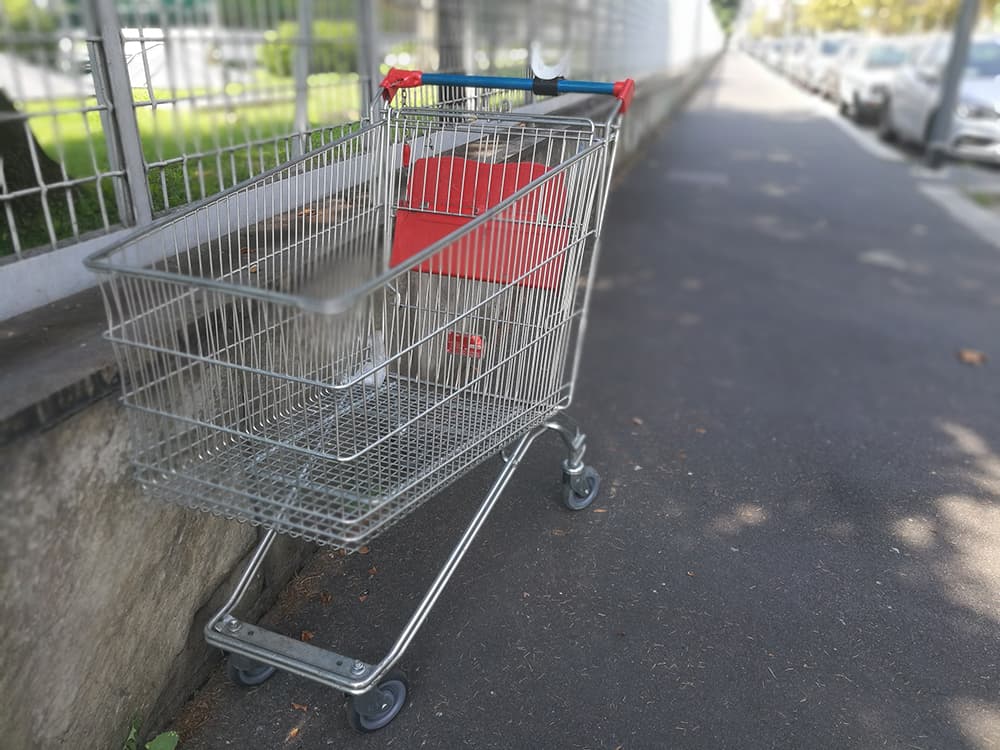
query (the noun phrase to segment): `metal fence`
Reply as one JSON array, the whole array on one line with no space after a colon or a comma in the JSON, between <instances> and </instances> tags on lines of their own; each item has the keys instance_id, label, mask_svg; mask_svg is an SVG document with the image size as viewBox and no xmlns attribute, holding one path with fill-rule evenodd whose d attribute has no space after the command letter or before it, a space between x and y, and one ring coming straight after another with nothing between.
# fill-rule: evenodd
<instances>
[{"instance_id":1,"label":"metal fence","mask_svg":"<svg viewBox=\"0 0 1000 750\"><path fill-rule=\"evenodd\" d=\"M121 227L146 224L160 214L214 194L340 135L367 110L374 83L389 66L525 74L533 45L549 64L567 55L574 77L612 78L658 71L669 65L668 39L672 4L669 0L519 0L502 3L488 0L50 0L2 0L0 14L0 257L8 263Z\"/></svg>"}]
</instances>

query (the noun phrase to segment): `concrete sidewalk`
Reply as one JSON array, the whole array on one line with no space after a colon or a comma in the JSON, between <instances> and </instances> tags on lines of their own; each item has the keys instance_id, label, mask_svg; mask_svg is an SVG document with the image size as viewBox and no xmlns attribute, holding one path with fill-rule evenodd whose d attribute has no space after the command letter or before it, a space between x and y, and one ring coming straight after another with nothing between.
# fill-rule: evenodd
<instances>
[{"instance_id":1,"label":"concrete sidewalk","mask_svg":"<svg viewBox=\"0 0 1000 750\"><path fill-rule=\"evenodd\" d=\"M975 346L1000 359L1000 253L954 222L922 195L905 165L874 159L811 108L801 95L741 57L730 57L671 129L622 180L612 199L574 414L590 435L588 458L603 475L602 494L592 509L572 515L558 501L562 449L555 439L537 442L405 659L411 687L409 706L386 730L362 737L346 723L342 695L283 673L249 692L230 685L220 671L174 722L185 750L292 748L899 748L977 750L1000 747L1000 419L996 362L973 368L956 360L957 349ZM470 475L359 556L321 553L265 619L273 628L369 659L383 655L499 470L495 460Z\"/></svg>"}]
</instances>

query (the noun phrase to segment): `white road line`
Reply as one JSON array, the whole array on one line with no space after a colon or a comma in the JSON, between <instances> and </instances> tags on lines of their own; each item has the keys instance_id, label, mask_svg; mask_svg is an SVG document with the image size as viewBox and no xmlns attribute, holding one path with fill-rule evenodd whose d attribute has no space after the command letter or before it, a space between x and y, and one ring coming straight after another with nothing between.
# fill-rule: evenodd
<instances>
[{"instance_id":1,"label":"white road line","mask_svg":"<svg viewBox=\"0 0 1000 750\"><path fill-rule=\"evenodd\" d=\"M904 157L892 148L882 144L873 133L863 130L853 123L846 120L832 107L823 102L816 101L814 109L816 113L833 124L864 150L875 157L885 161L898 162L904 161Z\"/></svg>"},{"instance_id":2,"label":"white road line","mask_svg":"<svg viewBox=\"0 0 1000 750\"><path fill-rule=\"evenodd\" d=\"M993 247L1000 249L1000 216L979 206L954 187L931 183L919 185L920 191L926 196L946 210L953 219L963 225Z\"/></svg>"}]
</instances>

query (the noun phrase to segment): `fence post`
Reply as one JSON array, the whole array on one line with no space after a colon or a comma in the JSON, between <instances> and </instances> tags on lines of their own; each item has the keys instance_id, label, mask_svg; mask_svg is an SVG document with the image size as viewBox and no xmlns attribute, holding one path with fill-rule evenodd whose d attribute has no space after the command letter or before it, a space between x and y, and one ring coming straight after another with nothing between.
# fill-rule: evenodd
<instances>
[{"instance_id":1,"label":"fence post","mask_svg":"<svg viewBox=\"0 0 1000 750\"><path fill-rule=\"evenodd\" d=\"M124 186L121 180L115 180L115 194L121 219L127 225L141 225L150 223L153 217L152 200L146 176L145 162L138 128L120 23L115 0L93 0L92 4L83 3L91 8L87 15L87 22L101 41L99 48L99 63L94 73L95 93L100 103L108 108L107 113L102 112L102 122L112 168L124 172Z\"/></svg>"},{"instance_id":2,"label":"fence post","mask_svg":"<svg viewBox=\"0 0 1000 750\"><path fill-rule=\"evenodd\" d=\"M299 0L297 19L297 44L293 65L293 72L295 84L295 102L294 125L296 136L292 141L291 148L293 156L298 156L310 150L308 133L309 127L308 102L309 97L308 80L312 47L315 42L313 38L313 0Z\"/></svg>"},{"instance_id":3,"label":"fence post","mask_svg":"<svg viewBox=\"0 0 1000 750\"><path fill-rule=\"evenodd\" d=\"M359 77L360 103L360 113L363 118L370 111L374 88L378 81L380 72L377 56L377 31L374 13L374 3L369 0L357 0L356 5L357 32L358 36L357 55L357 66Z\"/></svg>"}]
</instances>

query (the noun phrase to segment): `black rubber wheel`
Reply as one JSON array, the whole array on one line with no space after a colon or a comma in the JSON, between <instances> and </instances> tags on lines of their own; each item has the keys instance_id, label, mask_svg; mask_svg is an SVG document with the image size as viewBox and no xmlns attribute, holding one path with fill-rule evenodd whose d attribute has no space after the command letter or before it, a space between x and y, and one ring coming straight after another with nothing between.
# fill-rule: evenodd
<instances>
[{"instance_id":1,"label":"black rubber wheel","mask_svg":"<svg viewBox=\"0 0 1000 750\"><path fill-rule=\"evenodd\" d=\"M887 98L879 110L878 128L877 130L879 139L887 143L891 143L897 140L897 134L892 126L890 109L892 108L890 102Z\"/></svg>"},{"instance_id":2,"label":"black rubber wheel","mask_svg":"<svg viewBox=\"0 0 1000 750\"><path fill-rule=\"evenodd\" d=\"M563 490L562 495L563 503L569 510L578 511L584 509L590 505L598 494L600 485L600 475L590 466L585 466L582 477L587 483L588 491L583 496L574 489L571 476L564 473L563 478Z\"/></svg>"},{"instance_id":3,"label":"black rubber wheel","mask_svg":"<svg viewBox=\"0 0 1000 750\"><path fill-rule=\"evenodd\" d=\"M394 720L404 707L408 694L408 682L404 673L399 670L394 670L379 683L378 688L384 696L383 706L381 710L373 714L363 714L357 708L357 698L353 696L347 705L348 718L352 727L357 731L363 733L370 733L382 729Z\"/></svg>"},{"instance_id":4,"label":"black rubber wheel","mask_svg":"<svg viewBox=\"0 0 1000 750\"><path fill-rule=\"evenodd\" d=\"M850 110L850 118L855 124L860 124L864 121L863 110L857 95L855 93Z\"/></svg>"},{"instance_id":5,"label":"black rubber wheel","mask_svg":"<svg viewBox=\"0 0 1000 750\"><path fill-rule=\"evenodd\" d=\"M231 657L227 659L226 670L227 675L231 681L240 686L245 687L254 687L262 684L275 674L276 668L272 666L263 664L258 665L250 669L241 669L234 664L233 657Z\"/></svg>"}]
</instances>

